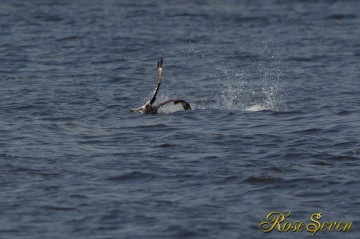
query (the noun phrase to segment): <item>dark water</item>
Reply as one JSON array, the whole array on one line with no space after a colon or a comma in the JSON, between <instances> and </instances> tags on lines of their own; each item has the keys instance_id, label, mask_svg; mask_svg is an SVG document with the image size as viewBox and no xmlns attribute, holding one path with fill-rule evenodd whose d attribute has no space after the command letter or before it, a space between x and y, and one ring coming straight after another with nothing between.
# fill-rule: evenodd
<instances>
[{"instance_id":1,"label":"dark water","mask_svg":"<svg viewBox=\"0 0 360 239\"><path fill-rule=\"evenodd\" d=\"M360 63L360 1L245 1L142 1L122 0L34 1L2 0L0 4L0 168L0 238L311 238L310 232L287 233L273 232L266 234L259 231L258 226L270 211L292 211L290 221L300 220L310 222L310 214L323 212L322 221L353 221L352 232L318 232L314 238L360 238L360 184L359 180L360 162ZM164 56L164 74L158 102L175 97L189 101L194 111L181 111L174 106L166 107L157 115L143 115L128 112L128 108L141 106L149 98L156 83L156 61Z\"/></svg>"}]
</instances>

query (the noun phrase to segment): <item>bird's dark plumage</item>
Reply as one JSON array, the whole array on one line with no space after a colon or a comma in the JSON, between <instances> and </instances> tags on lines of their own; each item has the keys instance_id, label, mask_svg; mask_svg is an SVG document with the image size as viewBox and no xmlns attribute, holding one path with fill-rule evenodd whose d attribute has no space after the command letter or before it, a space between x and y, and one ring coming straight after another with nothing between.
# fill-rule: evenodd
<instances>
[{"instance_id":1,"label":"bird's dark plumage","mask_svg":"<svg viewBox=\"0 0 360 239\"><path fill-rule=\"evenodd\" d=\"M145 105L137 109L130 109L131 112L139 112L145 114L156 114L159 108L167 104L172 102L175 104L181 104L184 110L191 110L191 105L190 107L189 103L184 100L173 99L163 102L156 106L153 106L161 84L162 74L162 69L163 59L161 58L157 65L158 71L158 77L157 86L152 97L149 101L145 103Z\"/></svg>"}]
</instances>

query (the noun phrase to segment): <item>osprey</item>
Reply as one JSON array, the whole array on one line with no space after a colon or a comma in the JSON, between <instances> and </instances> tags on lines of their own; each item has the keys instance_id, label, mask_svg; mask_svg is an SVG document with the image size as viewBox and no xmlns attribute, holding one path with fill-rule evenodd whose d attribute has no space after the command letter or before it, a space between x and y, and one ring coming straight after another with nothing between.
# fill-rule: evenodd
<instances>
[{"instance_id":1,"label":"osprey","mask_svg":"<svg viewBox=\"0 0 360 239\"><path fill-rule=\"evenodd\" d=\"M157 86L151 99L152 100L147 101L143 106L137 109L128 109L132 112L139 112L145 114L156 114L158 110L160 107L172 102L175 104L181 104L184 110L190 110L191 108L189 104L184 100L174 99L168 100L159 104L155 106L153 105L156 99L157 94L160 86L161 85L162 73L162 65L163 61L162 57L158 63L157 67L158 69L158 77Z\"/></svg>"}]
</instances>

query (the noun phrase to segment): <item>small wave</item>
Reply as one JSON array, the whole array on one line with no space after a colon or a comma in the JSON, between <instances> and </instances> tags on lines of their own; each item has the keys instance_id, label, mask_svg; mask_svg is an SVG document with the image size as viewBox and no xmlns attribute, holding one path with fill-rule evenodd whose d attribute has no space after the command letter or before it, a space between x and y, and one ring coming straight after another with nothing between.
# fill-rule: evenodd
<instances>
[{"instance_id":1,"label":"small wave","mask_svg":"<svg viewBox=\"0 0 360 239\"><path fill-rule=\"evenodd\" d=\"M165 130L168 129L172 129L169 125L160 123L159 124L147 125L142 125L134 127L128 127L131 128L143 129L145 130L150 129L154 130L157 129L161 129Z\"/></svg>"},{"instance_id":2,"label":"small wave","mask_svg":"<svg viewBox=\"0 0 360 239\"><path fill-rule=\"evenodd\" d=\"M49 178L58 178L62 175L56 172L52 172L44 169L37 169L25 167L20 166L22 167L15 167L9 170L10 172L15 173L22 173L35 176L39 176Z\"/></svg>"},{"instance_id":3,"label":"small wave","mask_svg":"<svg viewBox=\"0 0 360 239\"><path fill-rule=\"evenodd\" d=\"M37 15L33 17L36 19L41 20L47 22L59 22L63 20L63 18L59 16L55 15Z\"/></svg>"},{"instance_id":4,"label":"small wave","mask_svg":"<svg viewBox=\"0 0 360 239\"><path fill-rule=\"evenodd\" d=\"M354 112L352 111L343 110L339 112L335 115L343 116L346 116L351 114Z\"/></svg>"},{"instance_id":5,"label":"small wave","mask_svg":"<svg viewBox=\"0 0 360 239\"><path fill-rule=\"evenodd\" d=\"M47 206L42 206L41 209L53 210L58 211L73 211L77 209L73 207L70 207L63 205L64 206L60 205L45 205Z\"/></svg>"},{"instance_id":6,"label":"small wave","mask_svg":"<svg viewBox=\"0 0 360 239\"><path fill-rule=\"evenodd\" d=\"M228 176L228 177L221 179L218 183L218 184L222 184L233 183L238 181L241 179L237 176Z\"/></svg>"},{"instance_id":7,"label":"small wave","mask_svg":"<svg viewBox=\"0 0 360 239\"><path fill-rule=\"evenodd\" d=\"M320 161L317 161L313 162L310 164L318 166L331 167L335 165L326 162Z\"/></svg>"},{"instance_id":8,"label":"small wave","mask_svg":"<svg viewBox=\"0 0 360 239\"><path fill-rule=\"evenodd\" d=\"M16 158L16 156L4 153L0 153L0 158L4 159L5 158Z\"/></svg>"},{"instance_id":9,"label":"small wave","mask_svg":"<svg viewBox=\"0 0 360 239\"><path fill-rule=\"evenodd\" d=\"M165 148L173 147L176 145L170 144L165 143L163 144L162 144L154 146L154 147Z\"/></svg>"},{"instance_id":10,"label":"small wave","mask_svg":"<svg viewBox=\"0 0 360 239\"><path fill-rule=\"evenodd\" d=\"M274 111L276 112L272 112L272 115L281 117L290 116L291 116L302 113L301 111Z\"/></svg>"},{"instance_id":11,"label":"small wave","mask_svg":"<svg viewBox=\"0 0 360 239\"><path fill-rule=\"evenodd\" d=\"M243 183L256 184L268 184L277 183L281 181L281 179L277 178L258 177L250 177L248 178L244 180L243 179Z\"/></svg>"},{"instance_id":12,"label":"small wave","mask_svg":"<svg viewBox=\"0 0 360 239\"><path fill-rule=\"evenodd\" d=\"M73 36L69 36L57 39L56 41L58 42L67 41L72 41L81 39L82 38L76 35L71 35Z\"/></svg>"},{"instance_id":13,"label":"small wave","mask_svg":"<svg viewBox=\"0 0 360 239\"><path fill-rule=\"evenodd\" d=\"M328 160L337 161L356 161L360 159L354 156L344 155L337 155L335 156L331 156L327 158Z\"/></svg>"},{"instance_id":14,"label":"small wave","mask_svg":"<svg viewBox=\"0 0 360 239\"><path fill-rule=\"evenodd\" d=\"M155 175L147 173L137 172L139 171L133 171L135 172L131 172L116 176L112 176L105 179L111 181L123 182L140 181L148 181L156 177L155 176Z\"/></svg>"},{"instance_id":15,"label":"small wave","mask_svg":"<svg viewBox=\"0 0 360 239\"><path fill-rule=\"evenodd\" d=\"M307 129L299 131L299 133L307 135L317 134L323 131L323 129L319 128L310 128L308 129Z\"/></svg>"},{"instance_id":16,"label":"small wave","mask_svg":"<svg viewBox=\"0 0 360 239\"><path fill-rule=\"evenodd\" d=\"M356 17L356 15L352 14L334 14L329 16L325 19L335 20L350 19L355 19Z\"/></svg>"},{"instance_id":17,"label":"small wave","mask_svg":"<svg viewBox=\"0 0 360 239\"><path fill-rule=\"evenodd\" d=\"M259 22L265 24L263 23L268 23L269 21L266 17L254 16L240 16L236 18L236 21L239 22L243 23L244 22L250 22L254 23L255 22Z\"/></svg>"}]
</instances>

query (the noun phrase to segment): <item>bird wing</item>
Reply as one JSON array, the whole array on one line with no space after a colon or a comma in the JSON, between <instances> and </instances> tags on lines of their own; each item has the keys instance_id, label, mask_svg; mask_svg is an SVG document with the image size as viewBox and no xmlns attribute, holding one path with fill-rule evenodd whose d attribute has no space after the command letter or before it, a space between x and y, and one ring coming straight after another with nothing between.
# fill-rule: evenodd
<instances>
[{"instance_id":1,"label":"bird wing","mask_svg":"<svg viewBox=\"0 0 360 239\"><path fill-rule=\"evenodd\" d=\"M191 108L190 104L184 100L171 99L159 104L157 107L157 108L161 108L160 107L172 102L175 104L179 104L179 102L182 106L184 110L190 110Z\"/></svg>"},{"instance_id":2,"label":"bird wing","mask_svg":"<svg viewBox=\"0 0 360 239\"><path fill-rule=\"evenodd\" d=\"M153 104L155 102L157 94L161 84L162 74L162 66L163 60L162 57L160 61L158 61L158 67L157 65L158 71L158 76L157 87L155 89L153 96L150 101L150 104Z\"/></svg>"}]
</instances>

